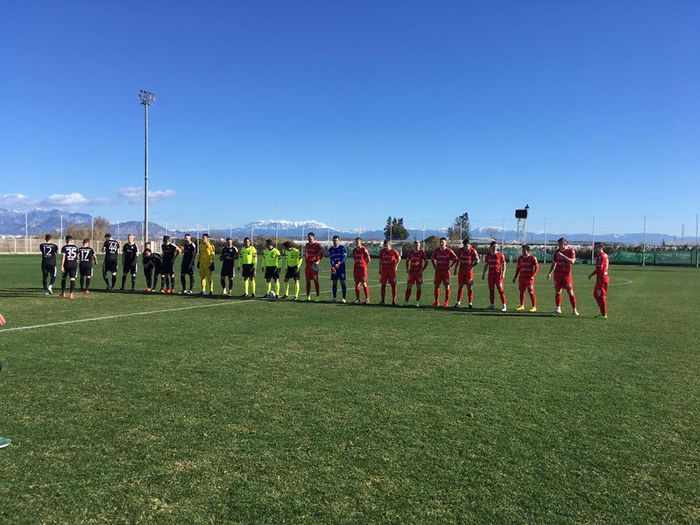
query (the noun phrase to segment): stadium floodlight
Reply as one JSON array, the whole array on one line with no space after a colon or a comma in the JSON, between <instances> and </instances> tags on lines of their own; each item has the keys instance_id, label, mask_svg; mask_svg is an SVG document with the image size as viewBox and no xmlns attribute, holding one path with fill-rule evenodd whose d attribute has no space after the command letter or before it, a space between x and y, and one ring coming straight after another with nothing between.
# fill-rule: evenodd
<instances>
[{"instance_id":1,"label":"stadium floodlight","mask_svg":"<svg viewBox=\"0 0 700 525\"><path fill-rule=\"evenodd\" d=\"M149 180L148 173L148 109L151 104L155 103L156 99L155 93L147 90L139 90L139 101L144 107L144 211L143 234L143 249L145 249L145 245L148 241L148 184Z\"/></svg>"}]
</instances>

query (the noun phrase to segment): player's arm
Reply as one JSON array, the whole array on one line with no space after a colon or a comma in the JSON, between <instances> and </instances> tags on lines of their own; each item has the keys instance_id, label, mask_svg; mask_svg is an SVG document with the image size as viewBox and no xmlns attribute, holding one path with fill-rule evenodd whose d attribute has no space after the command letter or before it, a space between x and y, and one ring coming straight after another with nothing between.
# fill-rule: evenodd
<instances>
[{"instance_id":1,"label":"player's arm","mask_svg":"<svg viewBox=\"0 0 700 525\"><path fill-rule=\"evenodd\" d=\"M437 269L435 253L436 253L436 251L435 249L431 258L431 262L434 269Z\"/></svg>"},{"instance_id":2,"label":"player's arm","mask_svg":"<svg viewBox=\"0 0 700 525\"><path fill-rule=\"evenodd\" d=\"M66 255L67 254L63 253L61 255L61 272L65 272L65 265Z\"/></svg>"},{"instance_id":3,"label":"player's arm","mask_svg":"<svg viewBox=\"0 0 700 525\"><path fill-rule=\"evenodd\" d=\"M93 250L92 256L93 262L95 265L99 265L97 257L95 252Z\"/></svg>"},{"instance_id":4,"label":"player's arm","mask_svg":"<svg viewBox=\"0 0 700 525\"><path fill-rule=\"evenodd\" d=\"M532 278L534 279L537 275L539 273L540 267L539 263L536 258L533 265L533 269Z\"/></svg>"},{"instance_id":5,"label":"player's arm","mask_svg":"<svg viewBox=\"0 0 700 525\"><path fill-rule=\"evenodd\" d=\"M489 265L485 264L482 272L482 276L481 277L483 281L485 278L486 272L488 268L488 266Z\"/></svg>"},{"instance_id":6,"label":"player's arm","mask_svg":"<svg viewBox=\"0 0 700 525\"><path fill-rule=\"evenodd\" d=\"M397 258L395 265L395 272L396 272L400 264L401 258L401 253L396 250Z\"/></svg>"},{"instance_id":7,"label":"player's arm","mask_svg":"<svg viewBox=\"0 0 700 525\"><path fill-rule=\"evenodd\" d=\"M448 271L449 273L454 267L456 272L456 267L459 262L459 260L454 252L453 253L454 256L448 269Z\"/></svg>"},{"instance_id":8,"label":"player's arm","mask_svg":"<svg viewBox=\"0 0 700 525\"><path fill-rule=\"evenodd\" d=\"M553 255L551 264L550 269L547 275L547 280L551 280L551 276L557 266L556 257L559 252L558 249Z\"/></svg>"},{"instance_id":9,"label":"player's arm","mask_svg":"<svg viewBox=\"0 0 700 525\"><path fill-rule=\"evenodd\" d=\"M516 270L513 277L512 282L515 282L517 277L519 276L520 272L521 269L519 264L516 264Z\"/></svg>"},{"instance_id":10,"label":"player's arm","mask_svg":"<svg viewBox=\"0 0 700 525\"><path fill-rule=\"evenodd\" d=\"M501 278L504 279L505 279L506 269L506 261L505 256L503 256L501 270Z\"/></svg>"}]
</instances>

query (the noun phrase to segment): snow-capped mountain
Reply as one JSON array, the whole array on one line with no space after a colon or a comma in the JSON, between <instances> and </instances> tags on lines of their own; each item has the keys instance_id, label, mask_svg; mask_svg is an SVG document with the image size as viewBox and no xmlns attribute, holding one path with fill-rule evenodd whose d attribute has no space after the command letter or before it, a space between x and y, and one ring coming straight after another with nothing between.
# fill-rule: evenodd
<instances>
[{"instance_id":1,"label":"snow-capped mountain","mask_svg":"<svg viewBox=\"0 0 700 525\"><path fill-rule=\"evenodd\" d=\"M256 220L242 227L243 229L266 230L274 230L279 229L279 231L295 230L304 228L307 232L315 229L320 230L334 230L336 229L322 222L311 220L294 221L283 219L270 219L268 220Z\"/></svg>"},{"instance_id":2,"label":"snow-capped mountain","mask_svg":"<svg viewBox=\"0 0 700 525\"><path fill-rule=\"evenodd\" d=\"M26 212L26 225L30 235L36 235L48 232L54 232L59 230L62 222L65 227L70 224L79 225L88 225L92 222L90 214L68 212L55 209L48 210L42 209L33 209ZM0 208L0 234L9 235L24 235L25 231L25 211L5 208Z\"/></svg>"}]
</instances>

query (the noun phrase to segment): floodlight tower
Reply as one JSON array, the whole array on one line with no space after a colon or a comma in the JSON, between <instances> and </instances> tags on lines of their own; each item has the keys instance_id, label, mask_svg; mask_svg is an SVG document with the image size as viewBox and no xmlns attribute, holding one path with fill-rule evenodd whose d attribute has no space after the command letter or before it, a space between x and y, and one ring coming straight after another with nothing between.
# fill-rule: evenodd
<instances>
[{"instance_id":1,"label":"floodlight tower","mask_svg":"<svg viewBox=\"0 0 700 525\"><path fill-rule=\"evenodd\" d=\"M519 244L526 244L527 230L527 223L529 212L529 205L526 205L524 208L515 210L515 217L517 220L517 232L516 237Z\"/></svg>"},{"instance_id":2,"label":"floodlight tower","mask_svg":"<svg viewBox=\"0 0 700 525\"><path fill-rule=\"evenodd\" d=\"M143 235L143 249L145 249L145 245L148 241L148 157L148 107L155 102L156 98L155 93L144 90L139 90L139 101L144 107L144 212Z\"/></svg>"}]
</instances>

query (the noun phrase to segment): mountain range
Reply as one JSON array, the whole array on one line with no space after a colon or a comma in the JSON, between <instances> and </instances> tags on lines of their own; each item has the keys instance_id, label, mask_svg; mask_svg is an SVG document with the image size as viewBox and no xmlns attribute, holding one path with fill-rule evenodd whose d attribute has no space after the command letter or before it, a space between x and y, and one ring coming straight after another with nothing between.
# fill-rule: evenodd
<instances>
[{"instance_id":1,"label":"mountain range","mask_svg":"<svg viewBox=\"0 0 700 525\"><path fill-rule=\"evenodd\" d=\"M288 238L302 238L310 231L314 231L319 239L323 240L337 234L346 239L359 235L368 240L384 239L383 229L357 231L337 229L325 223L313 220L295 221L280 219L254 221L243 226L224 229L213 228L209 233L214 237L223 237L268 236L273 238L277 235ZM92 218L89 214L70 212L54 209L34 209L26 211L26 224L24 211L0 208L0 236L24 236L25 230L32 236L42 235L47 232L58 233L62 225L64 229L70 225L90 226ZM694 244L695 240L691 235L681 239L669 234L649 233L610 233L596 235L596 239L604 242L620 244L639 244L645 239L648 244L677 243L683 242ZM543 232L528 232L528 242L539 243L545 240L552 242L557 238L562 236L574 242L591 242L592 238L591 233L561 232L550 232L545 236ZM511 242L516 240L517 234L515 230L504 230L500 227L472 228L471 238L483 242L489 239L492 235L499 241ZM112 225L113 234L120 233L123 237L128 231L138 235L141 231L143 221L127 221ZM445 235L446 229L409 229L410 239ZM151 236L158 237L166 234L166 227L149 221L149 232ZM178 237L186 232L178 230L167 230L168 234ZM189 233L201 233L203 230L194 230Z\"/></svg>"}]
</instances>

